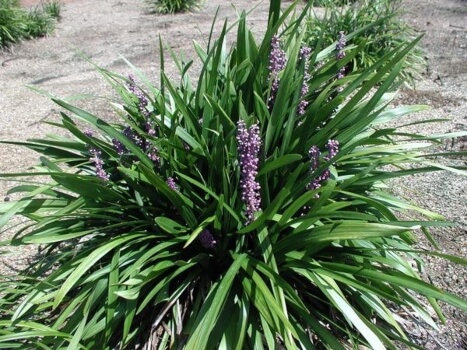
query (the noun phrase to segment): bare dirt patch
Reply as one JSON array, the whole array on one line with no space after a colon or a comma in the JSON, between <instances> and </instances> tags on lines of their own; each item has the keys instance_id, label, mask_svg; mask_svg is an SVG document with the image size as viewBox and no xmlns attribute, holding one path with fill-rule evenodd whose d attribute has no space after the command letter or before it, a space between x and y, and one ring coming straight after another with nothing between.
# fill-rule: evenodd
<instances>
[{"instance_id":1,"label":"bare dirt patch","mask_svg":"<svg viewBox=\"0 0 467 350\"><path fill-rule=\"evenodd\" d=\"M121 57L126 58L138 67L157 85L159 68L159 35L172 50L185 53L188 58L195 58L191 41L206 42L215 12L219 9L216 31L221 30L223 18L236 19L236 10L247 10L258 5L249 18L252 27L260 34L266 26L268 2L255 0L207 0L201 11L176 15L160 16L149 14L142 0L62 0L62 18L54 35L20 44L0 52L0 140L23 140L33 137L42 137L52 129L41 121L57 119L58 109L51 100L26 87L31 86L62 98L83 94L112 98L109 88L86 57L99 66L126 75L130 70ZM431 105L433 110L409 117L413 119L450 118L451 122L442 125L425 124L419 132L438 133L467 129L467 0L405 0L406 20L425 36L421 44L426 51L428 65L423 81L419 82L415 91L401 92L400 102ZM460 176L441 172L428 175L409 177L394 184L395 191L424 207L443 214L447 219L459 223L456 228L435 230L434 234L443 252L467 257L467 178ZM447 326L441 326L440 332L428 331L414 319L407 326L425 349L462 349L461 342L467 338L467 314L443 305L448 321ZM426 257L426 278L441 287L467 298L467 269L436 258ZM21 171L36 163L36 155L23 148L1 145L0 172L14 172ZM111 118L106 98L86 98L73 101L79 105L102 117ZM0 186L0 200L6 197L12 182L1 181ZM22 0L23 6L36 6L41 0ZM13 263L20 266L20 259L31 252L17 252L18 262ZM175 76L175 67L167 65L166 74ZM459 140L450 146L460 150L464 141ZM0 261L0 273L10 268ZM421 237L420 248L427 247L428 243Z\"/></svg>"}]
</instances>

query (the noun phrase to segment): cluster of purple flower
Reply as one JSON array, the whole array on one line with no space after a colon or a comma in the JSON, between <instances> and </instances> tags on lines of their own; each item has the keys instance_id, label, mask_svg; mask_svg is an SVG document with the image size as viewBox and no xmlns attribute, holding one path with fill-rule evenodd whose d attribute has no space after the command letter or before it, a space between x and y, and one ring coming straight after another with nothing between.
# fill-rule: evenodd
<instances>
[{"instance_id":1,"label":"cluster of purple flower","mask_svg":"<svg viewBox=\"0 0 467 350\"><path fill-rule=\"evenodd\" d=\"M128 77L128 90L135 95L138 99L138 108L139 112L143 114L146 118L148 118L150 113L147 109L148 104L148 100L146 96L142 90L136 85L135 78L132 74L129 74Z\"/></svg>"},{"instance_id":2,"label":"cluster of purple flower","mask_svg":"<svg viewBox=\"0 0 467 350\"><path fill-rule=\"evenodd\" d=\"M271 94L269 100L269 104L271 108L276 94L279 87L279 73L285 69L287 63L287 59L285 51L280 48L280 44L278 36L274 35L271 41L271 48L269 56L269 80L272 81L271 90Z\"/></svg>"},{"instance_id":3,"label":"cluster of purple flower","mask_svg":"<svg viewBox=\"0 0 467 350\"><path fill-rule=\"evenodd\" d=\"M141 149L146 152L148 156L154 163L158 163L160 159L159 154L157 147L153 145L150 141L142 139L132 128L127 126L121 133L125 136ZM122 156L129 151L127 149L118 139L113 139L112 142L119 156Z\"/></svg>"},{"instance_id":4,"label":"cluster of purple flower","mask_svg":"<svg viewBox=\"0 0 467 350\"><path fill-rule=\"evenodd\" d=\"M156 137L156 130L153 123L150 119L150 113L147 108L149 103L145 93L135 84L135 78L129 74L127 87L129 91L135 95L138 99L138 110L145 120L141 123L141 126L146 132L149 137ZM147 154L150 159L156 164L160 161L159 152L157 148L153 143L130 126L126 126L122 132L123 135ZM103 168L102 152L94 147L89 149L93 156L90 160L96 165L96 173L98 177L108 181L109 176ZM116 151L119 156L123 156L129 151L122 142L117 139L112 139L112 142ZM92 132L89 131L84 133L91 138L92 136Z\"/></svg>"},{"instance_id":5,"label":"cluster of purple flower","mask_svg":"<svg viewBox=\"0 0 467 350\"><path fill-rule=\"evenodd\" d=\"M92 162L93 162L96 168L96 175L101 179L107 181L109 180L110 176L103 168L104 163L102 158L102 154L101 150L91 147L90 146L89 152L94 156L90 158L91 163Z\"/></svg>"},{"instance_id":6,"label":"cluster of purple flower","mask_svg":"<svg viewBox=\"0 0 467 350\"><path fill-rule=\"evenodd\" d=\"M153 123L150 119L150 114L147 108L148 104L148 99L142 90L136 85L134 76L129 74L128 81L128 90L138 98L138 110L143 116L145 120L142 126L143 126L149 136L154 138L156 135L156 131ZM128 126L121 132L124 135L142 150L147 153L148 157L155 163L159 162L160 159L158 149L148 140L140 136L134 129ZM112 142L119 156L124 155L127 151L126 147L117 139L113 139Z\"/></svg>"},{"instance_id":7,"label":"cluster of purple flower","mask_svg":"<svg viewBox=\"0 0 467 350\"><path fill-rule=\"evenodd\" d=\"M261 142L258 124L254 124L249 128L247 128L245 122L241 120L238 123L238 131L237 136L238 146L238 150L241 172L241 179L240 183L241 191L241 197L246 205L246 209L245 213L247 217L247 224L254 221L254 215L260 208L261 201L260 194L260 185L256 180L256 176L258 172L259 159L258 156L261 146Z\"/></svg>"},{"instance_id":8,"label":"cluster of purple flower","mask_svg":"<svg viewBox=\"0 0 467 350\"><path fill-rule=\"evenodd\" d=\"M288 61L287 58L286 52L280 48L280 44L278 36L274 35L271 41L271 47L269 57L269 81L271 81L271 93L268 101L270 109L272 108L276 94L279 88L280 79L279 76L280 72L284 70ZM300 116L304 115L306 107L308 106L308 102L305 98L309 91L308 84L311 77L309 73L309 59L312 51L310 47L301 47L299 55L300 60L304 62L305 67L303 81L301 89L301 100L297 109L297 114Z\"/></svg>"},{"instance_id":9,"label":"cluster of purple flower","mask_svg":"<svg viewBox=\"0 0 467 350\"><path fill-rule=\"evenodd\" d=\"M336 46L336 51L337 51L336 55L336 59L339 60L343 59L345 56L345 51L344 51L346 44L346 39L345 35L343 31L339 32L338 40ZM344 66L339 69L339 70L336 76L336 79L342 79L345 75L346 68ZM338 88L338 92L341 92L343 89L340 85Z\"/></svg>"},{"instance_id":10,"label":"cluster of purple flower","mask_svg":"<svg viewBox=\"0 0 467 350\"><path fill-rule=\"evenodd\" d=\"M168 177L167 182L166 182L169 187L173 190L175 191L179 191L179 189L173 177Z\"/></svg>"},{"instance_id":11,"label":"cluster of purple flower","mask_svg":"<svg viewBox=\"0 0 467 350\"><path fill-rule=\"evenodd\" d=\"M300 58L304 63L304 74L303 81L301 89L301 99L296 113L300 116L304 115L306 107L308 106L308 102L305 98L309 91L308 84L311 77L309 71L309 61L311 53L311 48L307 47L302 47L300 50Z\"/></svg>"},{"instance_id":12,"label":"cluster of purple flower","mask_svg":"<svg viewBox=\"0 0 467 350\"><path fill-rule=\"evenodd\" d=\"M212 234L208 229L204 229L198 236L198 240L199 239L202 246L207 249L211 249L215 247L216 243L217 243Z\"/></svg>"},{"instance_id":13,"label":"cluster of purple flower","mask_svg":"<svg viewBox=\"0 0 467 350\"><path fill-rule=\"evenodd\" d=\"M345 51L344 51L346 44L346 40L345 33L342 31L340 31L338 36L338 40L336 46L336 52L337 50L336 58L339 60L345 57Z\"/></svg>"},{"instance_id":14,"label":"cluster of purple flower","mask_svg":"<svg viewBox=\"0 0 467 350\"><path fill-rule=\"evenodd\" d=\"M92 156L89 160L95 165L96 171L96 176L105 181L109 180L110 176L104 169L104 163L101 150L96 148L89 145L88 146L89 152ZM88 130L84 132L85 135L91 138L93 135L92 131Z\"/></svg>"},{"instance_id":15,"label":"cluster of purple flower","mask_svg":"<svg viewBox=\"0 0 467 350\"><path fill-rule=\"evenodd\" d=\"M327 167L323 172L314 178L307 186L307 190L312 190L320 188L322 183L327 180L330 176L330 171ZM321 153L317 146L312 146L309 151L310 165L310 172L314 172L319 166L319 160ZM334 158L337 154L339 150L339 144L337 140L331 140L328 140L326 147L328 151L328 155L322 158L327 162ZM319 197L318 193L316 196Z\"/></svg>"},{"instance_id":16,"label":"cluster of purple flower","mask_svg":"<svg viewBox=\"0 0 467 350\"><path fill-rule=\"evenodd\" d=\"M116 151L119 156L123 156L127 151L126 147L118 140L116 139L112 139L112 142Z\"/></svg>"}]
</instances>

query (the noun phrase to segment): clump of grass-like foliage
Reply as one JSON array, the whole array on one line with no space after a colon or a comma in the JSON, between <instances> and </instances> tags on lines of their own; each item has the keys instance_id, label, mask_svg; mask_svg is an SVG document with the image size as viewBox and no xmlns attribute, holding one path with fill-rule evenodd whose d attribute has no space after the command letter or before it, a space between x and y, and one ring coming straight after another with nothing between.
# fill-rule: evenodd
<instances>
[{"instance_id":1,"label":"clump of grass-like foliage","mask_svg":"<svg viewBox=\"0 0 467 350\"><path fill-rule=\"evenodd\" d=\"M360 0L309 0L309 2L312 2L313 6L329 6L330 4L333 5L339 5L337 6L347 5L355 2Z\"/></svg>"},{"instance_id":2,"label":"clump of grass-like foliage","mask_svg":"<svg viewBox=\"0 0 467 350\"><path fill-rule=\"evenodd\" d=\"M312 1L313 6L320 5L325 7L324 15L310 16L307 22L307 33L304 39L310 46L316 46L321 40L323 45L330 45L341 31L348 34L375 22L379 24L369 26L353 40L353 45L361 46L353 60L347 65L347 70L365 69L370 67L388 52L402 43L414 40L417 35L414 29L405 22L402 18L403 5L401 0L361 0L353 1L345 0L340 2L332 0ZM422 49L416 45L406 56L402 65L401 80L413 85L415 77L419 77L426 64L424 59Z\"/></svg>"},{"instance_id":3,"label":"clump of grass-like foliage","mask_svg":"<svg viewBox=\"0 0 467 350\"><path fill-rule=\"evenodd\" d=\"M20 7L19 0L0 0L0 48L6 47L10 44L21 40L44 36L51 34L55 28L56 22L59 18L60 14L60 4L57 0L44 3L32 9L28 10Z\"/></svg>"},{"instance_id":4,"label":"clump of grass-like foliage","mask_svg":"<svg viewBox=\"0 0 467 350\"><path fill-rule=\"evenodd\" d=\"M43 11L53 18L58 19L56 20L60 19L61 15L62 5L60 1L61 0L49 0L42 3L41 4Z\"/></svg>"},{"instance_id":5,"label":"clump of grass-like foliage","mask_svg":"<svg viewBox=\"0 0 467 350\"><path fill-rule=\"evenodd\" d=\"M182 12L192 11L198 8L201 4L201 0L145 0L150 7L152 11L156 13L167 14L171 14L175 13Z\"/></svg>"},{"instance_id":6,"label":"clump of grass-like foliage","mask_svg":"<svg viewBox=\"0 0 467 350\"><path fill-rule=\"evenodd\" d=\"M414 249L414 230L421 228L431 240L428 228L447 225L438 215L406 204L386 191L386 180L410 174L445 169L465 174L463 170L436 165L429 147L448 134L434 137L403 133L385 124L425 107L389 107L404 59L418 41L402 43L388 51L370 66L345 75L342 69L358 55L362 47L352 43L362 31L347 34L328 47L308 47L303 40L309 8L294 18L291 7L279 16L280 1L272 1L267 32L258 42L247 27L245 13L238 18L235 44L228 48L225 35L234 28L225 25L220 35L205 47L194 45L203 70L190 79L190 63L175 59L182 79L176 85L162 72L158 88L133 66L134 75L127 77L99 69L120 97L112 103L121 122L112 124L62 100L54 100L63 110L61 123L50 123L62 131L50 138L8 143L24 145L42 154L34 172L1 175L7 179L27 177L29 181L9 191L22 194L21 199L0 204L0 226L18 215L27 220L7 245L41 244L44 255L21 274L2 281L3 297L0 304L1 346L13 348L90 349L305 349L324 348L338 350L363 344L375 349L395 349L394 340L414 346L396 314L401 308L436 328L428 304L443 320L437 299L467 310L467 302L420 279L421 254L434 254L465 264L464 259ZM49 183L30 181L32 176L49 176ZM419 216L411 221L409 209Z\"/></svg>"}]
</instances>

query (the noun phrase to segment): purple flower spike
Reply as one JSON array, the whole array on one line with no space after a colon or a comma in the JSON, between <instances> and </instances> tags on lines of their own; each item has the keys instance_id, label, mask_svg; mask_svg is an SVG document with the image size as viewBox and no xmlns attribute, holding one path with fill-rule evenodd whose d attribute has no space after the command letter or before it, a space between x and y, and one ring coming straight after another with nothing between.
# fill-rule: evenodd
<instances>
[{"instance_id":1,"label":"purple flower spike","mask_svg":"<svg viewBox=\"0 0 467 350\"><path fill-rule=\"evenodd\" d=\"M300 117L301 116L305 114L306 107L308 106L308 102L305 98L309 91L308 84L309 81L311 77L310 78L309 69L309 61L311 53L311 48L307 47L302 47L300 50L300 59L304 61L305 62L304 66L305 69L303 81L301 89L301 100L297 109L297 113Z\"/></svg>"},{"instance_id":2,"label":"purple flower spike","mask_svg":"<svg viewBox=\"0 0 467 350\"><path fill-rule=\"evenodd\" d=\"M346 40L345 35L343 31L339 31L338 41L336 45L336 52L337 50L336 59L338 60L342 59L345 57L345 53L344 49L346 45ZM339 70L336 76L336 79L340 79L344 78L346 69L345 66L344 66L339 69ZM342 92L343 88L344 87L340 86L337 88L338 92Z\"/></svg>"},{"instance_id":3,"label":"purple flower spike","mask_svg":"<svg viewBox=\"0 0 467 350\"><path fill-rule=\"evenodd\" d=\"M329 139L327 145L326 145L328 152L328 156L324 158L328 161L329 160L330 160L336 156L339 150L339 142L336 140Z\"/></svg>"},{"instance_id":4,"label":"purple flower spike","mask_svg":"<svg viewBox=\"0 0 467 350\"><path fill-rule=\"evenodd\" d=\"M313 171L317 169L319 165L319 158L321 154L318 147L316 146L312 146L309 151L308 153L311 163L311 171Z\"/></svg>"},{"instance_id":5,"label":"purple flower spike","mask_svg":"<svg viewBox=\"0 0 467 350\"><path fill-rule=\"evenodd\" d=\"M148 101L143 91L136 85L135 78L131 73L128 77L129 82L128 85L128 90L134 94L138 99L138 108L139 112L143 114L145 117L149 117L149 113L147 109Z\"/></svg>"},{"instance_id":6,"label":"purple flower spike","mask_svg":"<svg viewBox=\"0 0 467 350\"><path fill-rule=\"evenodd\" d=\"M310 172L312 172L316 170L319 166L319 160L321 153L318 147L316 146L312 146L309 151L308 153L310 160ZM317 176L308 184L306 188L310 190L316 189L320 187L320 178L321 177Z\"/></svg>"},{"instance_id":7,"label":"purple flower spike","mask_svg":"<svg viewBox=\"0 0 467 350\"><path fill-rule=\"evenodd\" d=\"M320 188L322 183L323 182L329 179L331 173L329 168L325 168L323 172L314 178L306 187L308 190L312 190ZM311 161L310 168L310 172L314 172L319 166L319 158L321 154L317 146L312 146L309 151L310 163ZM334 158L337 154L339 150L339 144L337 140L333 140L329 139L326 147L328 151L328 155L324 157L324 161L328 161ZM319 196L317 193L316 197L318 198Z\"/></svg>"},{"instance_id":8,"label":"purple flower spike","mask_svg":"<svg viewBox=\"0 0 467 350\"><path fill-rule=\"evenodd\" d=\"M287 63L287 59L285 51L280 48L280 44L278 36L274 34L271 41L271 49L269 57L269 68L270 74L275 76L284 69Z\"/></svg>"},{"instance_id":9,"label":"purple flower spike","mask_svg":"<svg viewBox=\"0 0 467 350\"><path fill-rule=\"evenodd\" d=\"M284 70L287 63L287 59L285 51L280 48L280 44L278 36L274 35L271 41L271 50L269 56L269 80L272 81L271 92L271 96L269 100L270 106L272 106L274 99L274 97L278 90L279 86L279 73Z\"/></svg>"},{"instance_id":10,"label":"purple flower spike","mask_svg":"<svg viewBox=\"0 0 467 350\"><path fill-rule=\"evenodd\" d=\"M340 31L338 36L338 40L336 46L336 52L337 50L336 58L339 60L345 57L345 53L344 49L346 45L346 40L345 33L342 31Z\"/></svg>"},{"instance_id":11,"label":"purple flower spike","mask_svg":"<svg viewBox=\"0 0 467 350\"><path fill-rule=\"evenodd\" d=\"M116 151L119 156L123 156L126 151L127 151L126 148L120 141L116 139L112 139L112 142Z\"/></svg>"},{"instance_id":12,"label":"purple flower spike","mask_svg":"<svg viewBox=\"0 0 467 350\"><path fill-rule=\"evenodd\" d=\"M241 192L241 197L246 205L246 212L247 220L246 225L254 221L254 215L260 208L261 201L260 194L260 186L256 179L258 171L259 160L258 155L261 145L261 141L259 133L259 128L258 124L254 124L248 129L247 129L244 121L238 121L238 128L237 138L238 144L238 150L241 172L241 178L240 182Z\"/></svg>"},{"instance_id":13,"label":"purple flower spike","mask_svg":"<svg viewBox=\"0 0 467 350\"><path fill-rule=\"evenodd\" d=\"M89 152L94 156L90 158L90 161L95 164L96 170L96 176L105 181L108 181L110 177L103 168L104 162L102 158L102 151L93 147L89 147Z\"/></svg>"},{"instance_id":14,"label":"purple flower spike","mask_svg":"<svg viewBox=\"0 0 467 350\"><path fill-rule=\"evenodd\" d=\"M208 229L205 229L199 234L198 239L199 239L202 246L207 249L211 249L214 248L217 242L216 241L211 233Z\"/></svg>"},{"instance_id":15,"label":"purple flower spike","mask_svg":"<svg viewBox=\"0 0 467 350\"><path fill-rule=\"evenodd\" d=\"M96 171L96 176L105 181L109 181L110 175L106 173L106 172L103 167L104 166L104 162L102 158L102 154L101 150L92 146L88 144L87 146L90 154L93 156L88 159L95 165ZM94 136L92 130L87 129L89 130L84 131L83 134L90 138Z\"/></svg>"}]
</instances>

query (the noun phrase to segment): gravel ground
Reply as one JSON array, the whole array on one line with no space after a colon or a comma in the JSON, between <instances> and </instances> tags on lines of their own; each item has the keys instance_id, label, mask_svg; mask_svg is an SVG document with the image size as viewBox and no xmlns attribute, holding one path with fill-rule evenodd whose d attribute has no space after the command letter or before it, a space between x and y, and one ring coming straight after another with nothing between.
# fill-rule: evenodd
<instances>
[{"instance_id":1,"label":"gravel ground","mask_svg":"<svg viewBox=\"0 0 467 350\"><path fill-rule=\"evenodd\" d=\"M422 81L418 82L416 90L403 92L400 97L400 102L406 104L426 104L432 106L431 110L410 116L407 121L441 118L449 118L451 122L440 124L423 124L407 130L430 134L437 134L450 131L467 131L467 1L457 0L422 0L418 1L406 1L407 8L406 20L425 35L421 45L425 49L428 65ZM429 174L419 175L404 178L393 183L394 192L411 200L415 204L443 215L448 220L457 223L457 227L432 230L433 235L439 244L441 252L467 258L467 177L446 172L437 172ZM446 326L440 326L440 331L436 332L425 328L414 321L409 326L420 344L427 349L467 349L467 313L442 304L447 320ZM467 299L467 267L450 263L443 259L427 256L425 260L425 278L434 284ZM463 136L440 145L440 150L467 151L467 139ZM449 160L453 163L464 167L467 163L467 156ZM419 248L431 248L424 236L420 235Z\"/></svg>"},{"instance_id":2,"label":"gravel ground","mask_svg":"<svg viewBox=\"0 0 467 350\"><path fill-rule=\"evenodd\" d=\"M159 35L173 50L186 52L188 57L193 57L192 40L205 43L215 12L219 6L219 18L235 18L234 5L238 10L259 6L250 17L251 26L260 33L265 28L268 3L255 0L241 0L235 1L215 0L207 1L201 11L173 16L155 16L147 13L141 0L64 0L62 19L55 34L50 37L26 42L0 52L0 140L19 140L42 136L50 131L50 127L40 122L57 118L57 109L49 99L26 87L31 86L62 98L79 94L108 96L110 90L89 62L83 59L83 54L100 66L125 75L129 70L120 57L127 58L156 82L159 66L158 43ZM443 124L424 124L415 131L430 133L467 130L467 0L405 0L406 20L425 35L422 44L428 60L428 67L422 81L418 82L416 90L401 92L398 103L427 104L433 106L431 110L408 117L407 123L417 119L450 118L451 122ZM442 214L448 219L457 223L458 227L432 230L442 252L467 257L467 178L445 172L426 175L411 176L393 183L393 191L423 207ZM406 326L425 349L462 349L461 342L467 339L467 313L442 305L448 319L446 326L440 326L440 331L427 330L415 320L409 321ZM467 299L467 269L436 258L426 257L425 277L436 285ZM2 172L14 172L23 170L36 163L36 155L23 148L0 145L1 153L0 163ZM0 273L9 273L25 264L25 258L34 254L35 248L31 246L0 260ZM76 99L77 104L101 116L110 115L104 99ZM459 138L440 146L447 149L467 150L467 139ZM13 182L4 180L0 184L0 198L5 198ZM421 234L419 248L428 248L429 244ZM39 0L25 0L22 4L34 6ZM1 232L1 238L5 240L14 230ZM174 72L174 67L166 66L167 74ZM467 160L460 158L454 161L464 165ZM215 29L220 31L221 21Z\"/></svg>"}]
</instances>

